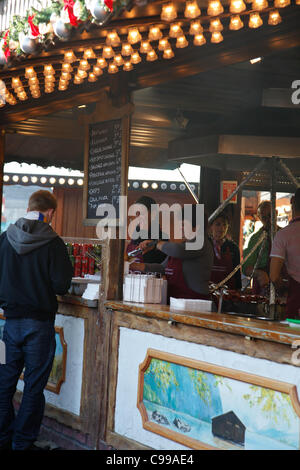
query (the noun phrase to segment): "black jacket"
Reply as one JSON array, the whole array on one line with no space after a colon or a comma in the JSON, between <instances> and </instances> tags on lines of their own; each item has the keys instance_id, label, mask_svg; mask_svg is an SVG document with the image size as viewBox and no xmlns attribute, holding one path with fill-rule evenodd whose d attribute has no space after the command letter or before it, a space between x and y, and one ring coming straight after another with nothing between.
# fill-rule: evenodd
<instances>
[{"instance_id":1,"label":"black jacket","mask_svg":"<svg viewBox=\"0 0 300 470\"><path fill-rule=\"evenodd\" d=\"M21 218L15 224L11 224L6 231L0 237L0 306L4 311L5 318L33 318L41 320L54 320L58 305L57 303L56 294L65 294L70 287L72 276L72 266L64 242L53 230L48 224L40 221Z\"/></svg>"}]
</instances>

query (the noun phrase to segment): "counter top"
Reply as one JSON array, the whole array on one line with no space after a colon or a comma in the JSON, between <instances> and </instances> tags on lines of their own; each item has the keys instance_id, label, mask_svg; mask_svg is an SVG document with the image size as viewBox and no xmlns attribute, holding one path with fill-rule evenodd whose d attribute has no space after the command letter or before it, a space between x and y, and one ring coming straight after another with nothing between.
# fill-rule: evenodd
<instances>
[{"instance_id":1,"label":"counter top","mask_svg":"<svg viewBox=\"0 0 300 470\"><path fill-rule=\"evenodd\" d=\"M104 306L108 309L115 310L121 312L134 314L146 317L176 322L178 323L226 332L249 337L291 345L295 341L300 340L300 328L291 327L287 324L279 322L247 318L236 315L228 314L191 312L180 310L171 309L170 306L155 304L145 304L117 301L107 301Z\"/></svg>"},{"instance_id":2,"label":"counter top","mask_svg":"<svg viewBox=\"0 0 300 470\"><path fill-rule=\"evenodd\" d=\"M98 302L98 300L91 300L85 299L80 296L70 295L72 294L67 294L62 296L58 295L57 298L58 302L70 304L87 307L92 308L97 308Z\"/></svg>"}]
</instances>

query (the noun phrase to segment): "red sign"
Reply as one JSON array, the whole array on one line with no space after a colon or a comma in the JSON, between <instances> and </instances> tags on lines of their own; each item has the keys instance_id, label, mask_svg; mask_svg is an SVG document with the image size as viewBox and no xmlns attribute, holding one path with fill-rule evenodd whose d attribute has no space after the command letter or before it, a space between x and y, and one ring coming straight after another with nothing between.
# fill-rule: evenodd
<instances>
[{"instance_id":1,"label":"red sign","mask_svg":"<svg viewBox=\"0 0 300 470\"><path fill-rule=\"evenodd\" d=\"M225 201L233 192L237 187L238 186L238 182L236 181L221 181L221 188L220 195L221 203ZM237 203L237 194L229 201L232 203Z\"/></svg>"}]
</instances>

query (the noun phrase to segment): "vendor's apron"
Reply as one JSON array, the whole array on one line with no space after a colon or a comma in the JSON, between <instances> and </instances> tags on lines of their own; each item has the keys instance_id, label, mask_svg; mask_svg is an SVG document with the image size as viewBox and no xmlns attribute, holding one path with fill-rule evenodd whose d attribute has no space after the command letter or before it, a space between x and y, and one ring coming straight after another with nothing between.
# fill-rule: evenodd
<instances>
[{"instance_id":1,"label":"vendor's apron","mask_svg":"<svg viewBox=\"0 0 300 470\"><path fill-rule=\"evenodd\" d=\"M227 247L226 251L221 253L221 257L219 259L215 253L214 256L214 260L212 269L211 274L211 281L216 284L220 283L228 274L232 272L233 268L232 257L229 247ZM235 289L235 281L234 276L225 283L231 289Z\"/></svg>"},{"instance_id":2,"label":"vendor's apron","mask_svg":"<svg viewBox=\"0 0 300 470\"><path fill-rule=\"evenodd\" d=\"M184 278L182 266L182 260L174 257L169 257L167 265L165 269L165 273L168 283L168 302L171 297L177 298L194 299L198 299L211 300L210 294L201 294L196 292L188 287Z\"/></svg>"},{"instance_id":3,"label":"vendor's apron","mask_svg":"<svg viewBox=\"0 0 300 470\"><path fill-rule=\"evenodd\" d=\"M300 283L290 276L288 276L289 278L288 294L287 299L286 312L287 318L299 318L300 316ZM300 217L296 217L290 221L290 225L291 224L297 221L300 221Z\"/></svg>"},{"instance_id":4,"label":"vendor's apron","mask_svg":"<svg viewBox=\"0 0 300 470\"><path fill-rule=\"evenodd\" d=\"M286 309L286 314L287 318L299 318L300 316L300 283L298 282L290 276L289 277L289 282L288 293Z\"/></svg>"}]
</instances>

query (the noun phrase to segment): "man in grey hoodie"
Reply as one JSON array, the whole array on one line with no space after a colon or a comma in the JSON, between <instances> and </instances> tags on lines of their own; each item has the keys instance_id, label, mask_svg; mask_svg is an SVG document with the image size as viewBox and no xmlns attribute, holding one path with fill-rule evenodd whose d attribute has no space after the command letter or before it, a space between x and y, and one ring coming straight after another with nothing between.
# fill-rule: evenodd
<instances>
[{"instance_id":1,"label":"man in grey hoodie","mask_svg":"<svg viewBox=\"0 0 300 470\"><path fill-rule=\"evenodd\" d=\"M72 275L72 266L64 242L53 230L50 225L57 206L56 200L51 192L42 190L33 193L29 200L27 214L9 227L0 237L0 306L3 310L6 320L3 335L6 352L6 363L0 365L0 450L8 449L19 450L32 450L38 435L44 412L45 400L43 392L51 372L55 351L55 334L54 323L58 305L56 295L66 293L70 286ZM12 401L20 375L24 368L24 387L21 405L16 416L15 415Z\"/></svg>"}]
</instances>

